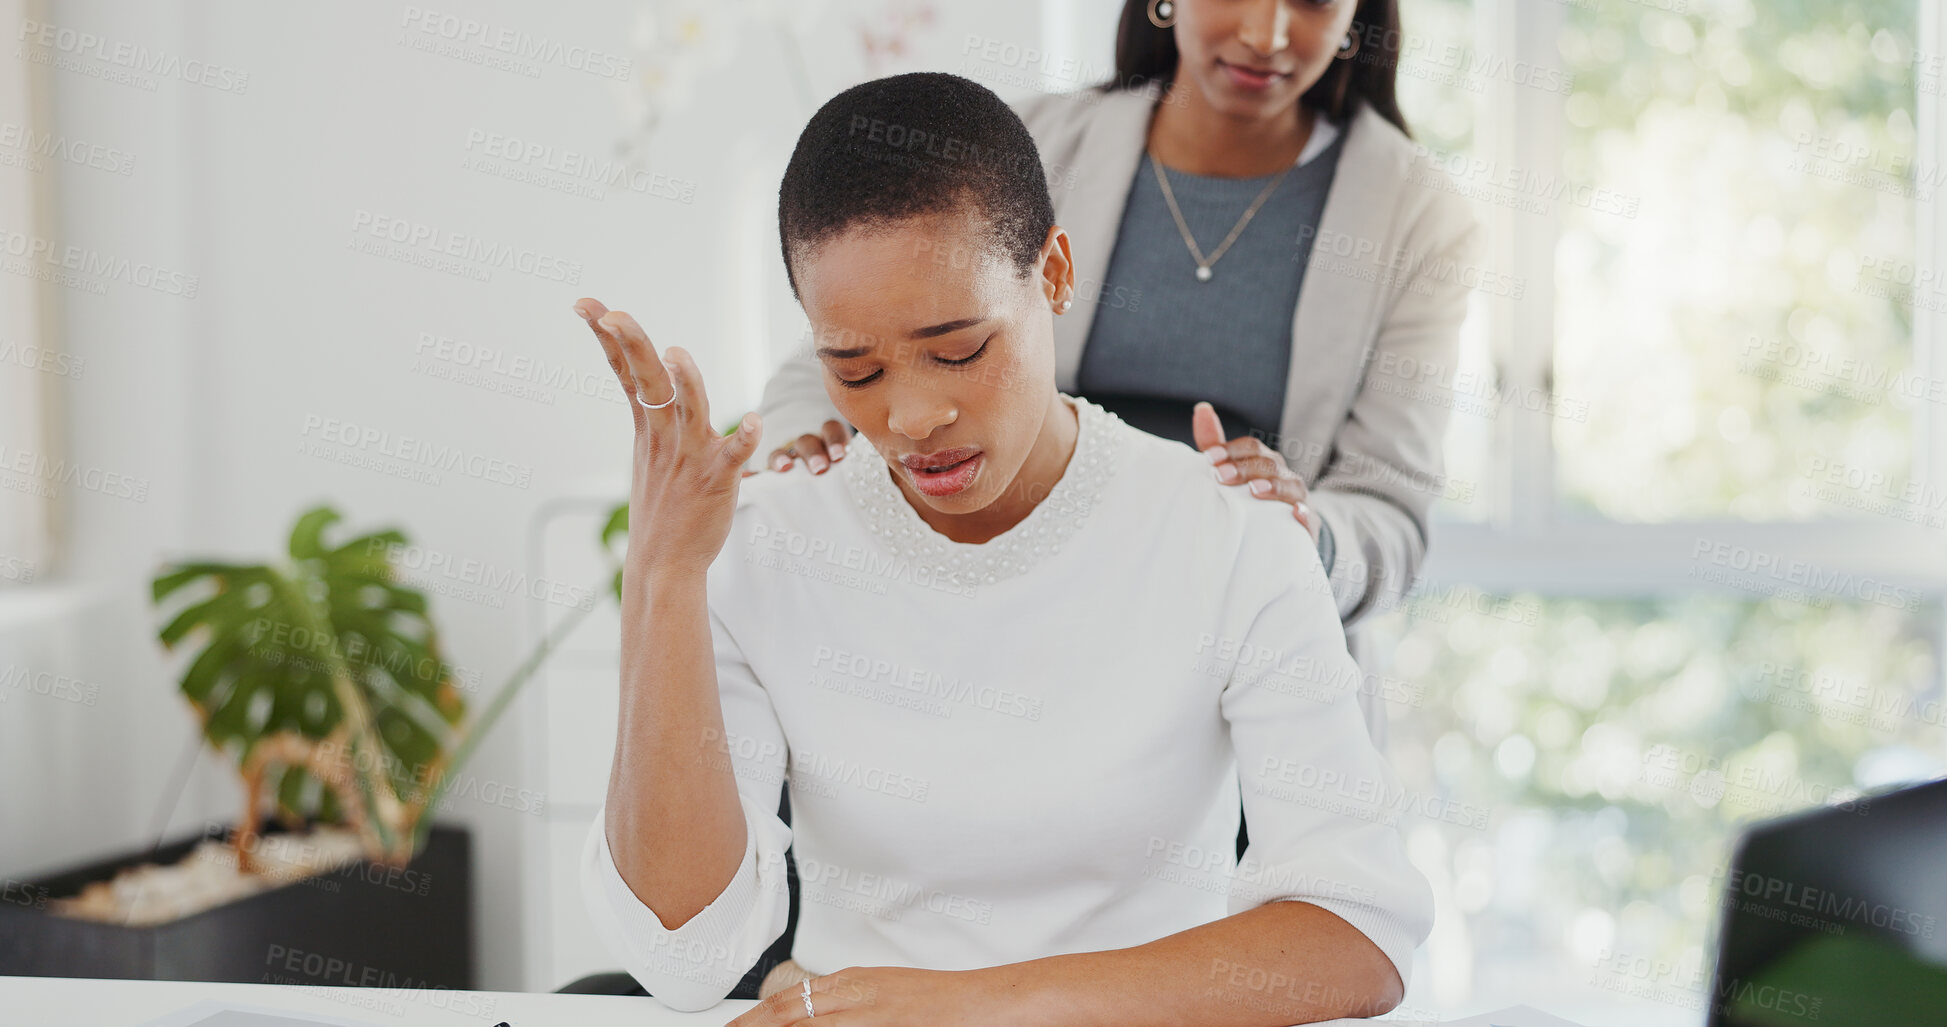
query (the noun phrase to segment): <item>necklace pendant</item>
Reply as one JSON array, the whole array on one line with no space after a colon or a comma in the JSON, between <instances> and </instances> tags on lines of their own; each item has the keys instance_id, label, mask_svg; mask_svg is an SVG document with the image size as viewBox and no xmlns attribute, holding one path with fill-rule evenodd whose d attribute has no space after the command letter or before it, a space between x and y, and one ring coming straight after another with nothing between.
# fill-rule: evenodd
<instances>
[{"instance_id":1,"label":"necklace pendant","mask_svg":"<svg viewBox=\"0 0 1947 1027\"><path fill-rule=\"evenodd\" d=\"M1206 266L1199 266L1195 273L1196 279L1201 282L1207 282L1211 280L1213 273L1210 267Z\"/></svg>"}]
</instances>

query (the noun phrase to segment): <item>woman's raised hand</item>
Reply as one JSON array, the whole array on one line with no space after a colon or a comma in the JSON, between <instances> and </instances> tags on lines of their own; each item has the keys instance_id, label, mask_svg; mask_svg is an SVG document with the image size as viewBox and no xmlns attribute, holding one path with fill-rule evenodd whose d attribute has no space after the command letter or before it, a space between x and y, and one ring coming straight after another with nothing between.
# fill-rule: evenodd
<instances>
[{"instance_id":1,"label":"woman's raised hand","mask_svg":"<svg viewBox=\"0 0 1947 1027\"><path fill-rule=\"evenodd\" d=\"M737 431L725 437L712 426L703 379L688 352L672 346L659 355L644 331L628 313L609 310L593 298L581 298L573 307L595 333L629 403L636 429L630 502L629 566L648 568L651 574L669 572L702 574L718 556L728 536L744 462L756 451L762 432L757 413L747 413Z\"/></svg>"}]
</instances>

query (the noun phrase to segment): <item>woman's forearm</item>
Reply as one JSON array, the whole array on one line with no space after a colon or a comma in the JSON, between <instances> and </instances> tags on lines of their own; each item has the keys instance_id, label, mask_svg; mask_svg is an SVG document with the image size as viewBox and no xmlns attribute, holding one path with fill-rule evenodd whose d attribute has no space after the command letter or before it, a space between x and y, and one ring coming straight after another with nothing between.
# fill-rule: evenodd
<instances>
[{"instance_id":1,"label":"woman's forearm","mask_svg":"<svg viewBox=\"0 0 1947 1027\"><path fill-rule=\"evenodd\" d=\"M1097 1024L1133 1027L1195 1023L1203 1027L1278 1027L1343 1017L1377 1016L1397 1006L1402 997L1400 979L1390 960L1362 932L1319 906L1297 901L1276 901L1132 948L1055 956L990 968L994 986L1020 994L1029 1018L1020 1022L1068 1027Z\"/></svg>"},{"instance_id":2,"label":"woman's forearm","mask_svg":"<svg viewBox=\"0 0 1947 1027\"><path fill-rule=\"evenodd\" d=\"M746 827L736 788L716 678L704 570L660 571L636 564L624 575L621 690L616 744L606 804L606 833L618 873L668 930L678 928L715 900L736 874L746 843Z\"/></svg>"},{"instance_id":3,"label":"woman's forearm","mask_svg":"<svg viewBox=\"0 0 1947 1027\"><path fill-rule=\"evenodd\" d=\"M1369 616L1398 608L1418 576L1427 548L1427 520L1432 499L1418 496L1401 496L1396 486L1371 486L1340 474L1314 484L1309 500L1315 512L1333 532L1333 561L1327 572L1343 624L1349 627Z\"/></svg>"}]
</instances>

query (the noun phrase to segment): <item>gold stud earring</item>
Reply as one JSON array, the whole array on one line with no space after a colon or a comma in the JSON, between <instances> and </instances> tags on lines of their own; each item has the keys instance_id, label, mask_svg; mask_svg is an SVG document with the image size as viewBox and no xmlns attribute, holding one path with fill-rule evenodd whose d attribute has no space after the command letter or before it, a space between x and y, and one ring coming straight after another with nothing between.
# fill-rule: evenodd
<instances>
[{"instance_id":1,"label":"gold stud earring","mask_svg":"<svg viewBox=\"0 0 1947 1027\"><path fill-rule=\"evenodd\" d=\"M1170 28L1173 24L1175 11L1174 6L1174 0L1150 0L1148 7L1148 17L1152 24L1159 28Z\"/></svg>"}]
</instances>

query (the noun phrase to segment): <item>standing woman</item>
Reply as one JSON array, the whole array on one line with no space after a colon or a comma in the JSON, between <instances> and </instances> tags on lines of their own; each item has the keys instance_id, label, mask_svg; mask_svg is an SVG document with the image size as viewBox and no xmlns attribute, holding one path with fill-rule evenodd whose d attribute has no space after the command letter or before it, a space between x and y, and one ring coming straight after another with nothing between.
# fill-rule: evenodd
<instances>
[{"instance_id":1,"label":"standing woman","mask_svg":"<svg viewBox=\"0 0 1947 1027\"><path fill-rule=\"evenodd\" d=\"M1318 546L1344 624L1398 604L1425 556L1429 509L1442 488L1442 444L1475 223L1465 203L1432 168L1418 167L1394 93L1400 18L1393 0L1127 0L1117 32L1116 81L1099 89L1033 98L1016 106L1040 146L1058 219L1072 237L1079 301L1056 322L1057 381L1062 390L1098 403L1138 428L1211 452L1217 479L1291 506ZM794 352L767 385L759 411L783 446L769 454L767 467L787 471L801 460L816 475L841 458L851 433L826 396L809 346ZM1362 697L1374 739L1383 739L1383 716L1370 695Z\"/></svg>"}]
</instances>

